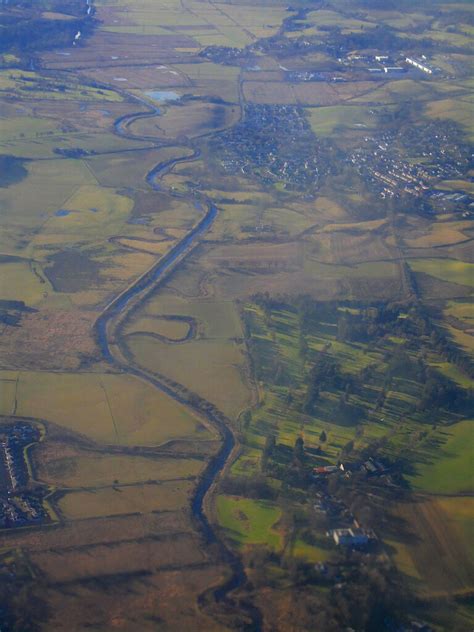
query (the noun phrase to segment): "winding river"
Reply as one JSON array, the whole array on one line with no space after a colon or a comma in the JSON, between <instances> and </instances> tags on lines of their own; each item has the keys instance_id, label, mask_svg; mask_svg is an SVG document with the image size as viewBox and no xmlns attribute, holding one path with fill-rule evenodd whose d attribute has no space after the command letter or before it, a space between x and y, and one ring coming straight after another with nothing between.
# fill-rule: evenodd
<instances>
[{"instance_id":1,"label":"winding river","mask_svg":"<svg viewBox=\"0 0 474 632\"><path fill-rule=\"evenodd\" d=\"M104 359L122 371L136 376L148 382L182 404L191 407L189 401L183 396L157 377L132 363L125 363L114 351L110 339L110 331L115 320L126 314L134 298L141 294L144 301L150 291L158 287L173 269L183 260L200 238L212 225L218 214L218 208L209 200L202 201L195 196L175 195L181 198L188 198L198 210L204 210L204 204L208 207L203 217L185 237L180 241L144 275L111 302L99 317L95 324L97 340ZM205 416L218 430L222 440L222 444L217 454L211 459L196 486L191 504L191 512L206 544L219 544L221 561L228 565L232 573L229 579L221 586L211 591L216 602L227 600L230 604L229 593L245 583L246 575L240 558L228 548L224 544L217 536L205 513L204 506L206 496L231 456L236 444L230 425L224 417L209 410L204 412L196 407L196 411ZM160 190L158 180L178 163L193 161L200 155L199 149L195 149L191 155L168 160L158 164L147 174L146 181L156 191ZM140 138L129 133L127 128L132 121L159 115L159 108L139 99L141 103L145 104L151 111L126 115L116 120L114 127L115 133L123 137ZM261 630L261 616L259 610L248 603L238 607L246 614L250 623L244 627L253 631ZM206 592L200 598L201 605L205 604ZM142 136L141 140L150 140Z\"/></svg>"}]
</instances>

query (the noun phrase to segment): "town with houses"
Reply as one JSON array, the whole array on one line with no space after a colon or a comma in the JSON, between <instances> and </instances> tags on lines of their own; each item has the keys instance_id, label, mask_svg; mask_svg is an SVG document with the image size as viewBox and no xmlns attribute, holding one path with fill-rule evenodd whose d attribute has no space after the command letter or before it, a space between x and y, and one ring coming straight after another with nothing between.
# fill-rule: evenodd
<instances>
[{"instance_id":1,"label":"town with houses","mask_svg":"<svg viewBox=\"0 0 474 632\"><path fill-rule=\"evenodd\" d=\"M40 438L40 431L36 425L20 422L10 425L2 426L0 437L0 528L10 528L34 525L45 521L48 517L42 502L42 489L38 490L33 486L28 468L26 451L27 447L38 442Z\"/></svg>"},{"instance_id":2,"label":"town with houses","mask_svg":"<svg viewBox=\"0 0 474 632\"><path fill-rule=\"evenodd\" d=\"M391 124L382 133L373 134L368 131L359 147L338 147L337 156L354 168L373 192L383 198L399 198L406 195L422 200L425 213L454 212L468 218L474 215L474 197L462 190L444 190L436 186L446 180L466 179L473 160L472 152L453 122L440 121L413 128L410 138L406 138ZM325 177L331 170L333 159L327 141L316 136L312 131L306 110L303 106L258 104L247 103L242 122L221 135L216 143L223 172L234 175L251 175L266 185L312 196L322 185ZM316 82L379 81L402 79L424 79L439 78L443 74L425 55L415 56L404 54L394 55L378 52L369 55L349 52L335 60L336 70L323 70L307 68L290 70L281 62L280 67L288 83ZM242 65L246 71L259 70L254 50L214 46L204 49L201 55L212 61L223 64ZM269 38L258 45L274 48L280 46L297 46L299 40L293 41ZM374 118L389 115L390 108L384 113L372 111Z\"/></svg>"}]
</instances>

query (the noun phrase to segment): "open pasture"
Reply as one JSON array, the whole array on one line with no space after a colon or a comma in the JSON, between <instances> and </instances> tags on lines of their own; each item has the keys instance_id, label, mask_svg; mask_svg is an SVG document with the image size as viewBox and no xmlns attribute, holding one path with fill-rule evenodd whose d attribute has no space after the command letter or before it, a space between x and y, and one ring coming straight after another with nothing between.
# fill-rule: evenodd
<instances>
[{"instance_id":1,"label":"open pasture","mask_svg":"<svg viewBox=\"0 0 474 632\"><path fill-rule=\"evenodd\" d=\"M421 272L446 281L453 283L474 287L474 264L452 259L411 259L409 263L412 269L416 272Z\"/></svg>"},{"instance_id":2,"label":"open pasture","mask_svg":"<svg viewBox=\"0 0 474 632\"><path fill-rule=\"evenodd\" d=\"M282 545L281 535L276 527L281 515L280 509L271 502L223 495L219 495L216 502L218 523L223 530L225 536L241 546L264 544L278 551Z\"/></svg>"},{"instance_id":3,"label":"open pasture","mask_svg":"<svg viewBox=\"0 0 474 632\"><path fill-rule=\"evenodd\" d=\"M153 34L111 32L104 30L98 30L88 39L87 46L45 52L40 57L45 68L53 70L84 70L106 66L114 66L133 65L141 66L160 65L172 63L183 57L182 51L178 56L177 49L189 49L190 54L199 52L200 44L189 35L170 32L166 34ZM127 86L127 82L117 82L117 88L123 83Z\"/></svg>"},{"instance_id":4,"label":"open pasture","mask_svg":"<svg viewBox=\"0 0 474 632\"><path fill-rule=\"evenodd\" d=\"M117 543L112 545L97 545L89 549L51 551L44 553L38 553L31 556L32 561L46 577L49 581L54 583L75 582L88 578L98 579L102 576L118 575L124 573L152 572L170 566L198 563L204 561L204 556L193 537L176 534L178 535L142 541Z\"/></svg>"},{"instance_id":5,"label":"open pasture","mask_svg":"<svg viewBox=\"0 0 474 632\"><path fill-rule=\"evenodd\" d=\"M226 569L222 566L199 564L194 567L195 553L191 559L191 564L181 561L182 568L173 567L166 571L162 569L154 573L121 576L119 574L114 581L105 576L102 582L100 575L94 581L74 583L68 587L61 584L51 587L48 593L49 603L54 614L48 623L51 632L62 632L64 620L70 621L71 626L101 629L115 628L119 625L125 629L138 629L142 632L156 632L158 619L166 629L174 632L196 628L214 632L221 632L222 626L215 624L215 620L198 606L198 598L204 587L220 584L224 579ZM99 599L102 608L96 607ZM190 605L186 608L182 608L185 602ZM109 586L113 583L113 589Z\"/></svg>"},{"instance_id":6,"label":"open pasture","mask_svg":"<svg viewBox=\"0 0 474 632\"><path fill-rule=\"evenodd\" d=\"M0 97L16 97L22 99L55 99L59 100L68 99L80 101L106 101L118 102L122 101L122 97L113 90L96 88L64 78L60 80L50 77L46 77L31 71L12 69L8 70L0 70Z\"/></svg>"},{"instance_id":7,"label":"open pasture","mask_svg":"<svg viewBox=\"0 0 474 632\"><path fill-rule=\"evenodd\" d=\"M27 306L34 307L41 303L47 294L52 291L52 288L43 275L38 274L36 268L30 261L20 259L16 260L12 260L0 263L0 300L19 300L24 301Z\"/></svg>"},{"instance_id":8,"label":"open pasture","mask_svg":"<svg viewBox=\"0 0 474 632\"><path fill-rule=\"evenodd\" d=\"M93 440L111 444L134 445L158 445L173 439L192 438L210 439L210 435L197 418L169 397L146 383L132 376L91 373L74 374L46 372L19 372L16 392L17 404L16 413L21 416L38 417L55 423ZM3 414L11 414L11 401L2 391L1 410ZM88 395L86 402L83 395L86 391Z\"/></svg>"},{"instance_id":9,"label":"open pasture","mask_svg":"<svg viewBox=\"0 0 474 632\"><path fill-rule=\"evenodd\" d=\"M337 230L333 232L324 232L312 234L310 244L311 254L307 253L309 258L324 264L366 264L366 262L381 262L382 266L394 259L396 255L393 248L387 243L387 239L383 235L372 232L361 232ZM366 266L361 269L363 276L372 276L371 269ZM379 271L381 276L395 273L395 269L383 271L383 266ZM358 274L352 270L348 270L348 276Z\"/></svg>"},{"instance_id":10,"label":"open pasture","mask_svg":"<svg viewBox=\"0 0 474 632\"><path fill-rule=\"evenodd\" d=\"M371 9L366 14L367 19L376 21L378 23L382 23L388 26L401 31L405 31L430 25L431 20L430 16L424 13L407 11L398 11L390 9Z\"/></svg>"},{"instance_id":11,"label":"open pasture","mask_svg":"<svg viewBox=\"0 0 474 632\"><path fill-rule=\"evenodd\" d=\"M93 453L69 447L63 444L52 444L45 441L35 452L35 459L37 478L51 485L62 488L71 487L101 487L105 486L138 484L142 482L159 481L166 481L171 479L188 478L198 475L203 466L203 461L195 459L173 459L151 455L148 457L119 455L103 453Z\"/></svg>"},{"instance_id":12,"label":"open pasture","mask_svg":"<svg viewBox=\"0 0 474 632\"><path fill-rule=\"evenodd\" d=\"M409 236L405 237L405 243L412 248L429 248L459 243L469 239L469 233L463 231L467 231L472 225L470 222L448 221L430 223L428 227L420 226L419 230L410 230Z\"/></svg>"},{"instance_id":13,"label":"open pasture","mask_svg":"<svg viewBox=\"0 0 474 632\"><path fill-rule=\"evenodd\" d=\"M468 134L470 139L474 139L474 128L472 112L472 104L469 100L461 98L453 99L449 98L430 102L426 106L426 112L427 116L433 119L450 119L462 126Z\"/></svg>"},{"instance_id":14,"label":"open pasture","mask_svg":"<svg viewBox=\"0 0 474 632\"><path fill-rule=\"evenodd\" d=\"M465 493L474 491L473 458L473 442L474 420L466 420L439 430L439 440L443 443L426 454L421 454L419 464L416 465L416 474L410 477L411 485L417 490L436 494L448 494Z\"/></svg>"},{"instance_id":15,"label":"open pasture","mask_svg":"<svg viewBox=\"0 0 474 632\"><path fill-rule=\"evenodd\" d=\"M142 151L117 153L86 158L85 162L90 169L100 185L110 187L133 187L135 200L141 196L136 194L143 189L147 191L147 197L150 201L150 206L158 211L163 210L163 200L168 199L171 205L174 201L175 206L177 202L170 199L163 193L151 192L145 180L147 173L160 163L165 162L171 159L183 157L189 154L189 150L182 147L166 147L158 149L146 149ZM181 205L185 205L185 201L181 201Z\"/></svg>"},{"instance_id":16,"label":"open pasture","mask_svg":"<svg viewBox=\"0 0 474 632\"><path fill-rule=\"evenodd\" d=\"M126 65L126 60L122 58L122 65L106 65L103 67L91 68L83 72L87 77L96 81L103 82L121 89L132 90L147 90L159 88L173 88L178 87L185 88L189 88L190 82L186 75L176 70L174 66L161 64L147 64L142 66Z\"/></svg>"},{"instance_id":17,"label":"open pasture","mask_svg":"<svg viewBox=\"0 0 474 632\"><path fill-rule=\"evenodd\" d=\"M208 3L189 1L183 4L172 0L161 1L158 6L148 0L141 0L132 6L128 5L126 12L120 11L120 7L103 9L108 12L112 11L115 18L112 25L105 27L107 32L118 32L123 34L166 35L183 32L191 37L202 46L213 45L244 46L261 37L269 37L275 33L286 15L284 7L276 7L219 3ZM99 5L99 16L102 9Z\"/></svg>"},{"instance_id":18,"label":"open pasture","mask_svg":"<svg viewBox=\"0 0 474 632\"><path fill-rule=\"evenodd\" d=\"M461 191L466 193L472 195L474 194L474 183L470 179L466 178L467 179L445 180L438 183L437 188L446 191L453 191L457 192Z\"/></svg>"},{"instance_id":19,"label":"open pasture","mask_svg":"<svg viewBox=\"0 0 474 632\"><path fill-rule=\"evenodd\" d=\"M370 81L348 82L330 84L326 82L311 82L291 83L283 81L278 82L272 81L247 81L243 82L243 95L250 102L260 104L281 104L324 107L333 106L348 101L356 103L360 101L364 103L374 101L371 97L377 85Z\"/></svg>"},{"instance_id":20,"label":"open pasture","mask_svg":"<svg viewBox=\"0 0 474 632\"><path fill-rule=\"evenodd\" d=\"M239 93L238 80L240 72L239 68L231 66L226 66L207 61L199 61L199 63L185 64L187 63L178 63L173 66L177 71L183 73L188 77L192 87L189 91L192 91L193 95L198 97L219 98L231 103L239 103Z\"/></svg>"},{"instance_id":21,"label":"open pasture","mask_svg":"<svg viewBox=\"0 0 474 632\"><path fill-rule=\"evenodd\" d=\"M474 335L473 337L474 330L464 331L458 328L459 327L448 326L448 332L451 336L457 345L466 353L470 354L474 354Z\"/></svg>"},{"instance_id":22,"label":"open pasture","mask_svg":"<svg viewBox=\"0 0 474 632\"><path fill-rule=\"evenodd\" d=\"M75 547L90 547L91 551L95 545L110 545L125 541L147 539L153 536L160 536L177 532L182 533L191 531L192 527L188 516L181 509L177 511L153 512L139 514L110 516L106 521L102 517L66 522L42 530L40 539L36 532L31 530L22 532L11 530L2 534L5 539L5 546L14 549L23 546L32 552L46 552L52 549L58 551Z\"/></svg>"},{"instance_id":23,"label":"open pasture","mask_svg":"<svg viewBox=\"0 0 474 632\"><path fill-rule=\"evenodd\" d=\"M138 513L149 513L155 511L174 511L185 507L193 484L188 481L166 481L168 482L121 486L116 485L112 487L100 488L84 491L67 492L56 504L64 517L68 519L78 519L114 515Z\"/></svg>"},{"instance_id":24,"label":"open pasture","mask_svg":"<svg viewBox=\"0 0 474 632\"><path fill-rule=\"evenodd\" d=\"M41 239L52 234L56 236L61 235L63 242L78 242L78 235L83 240L95 240L101 235L106 237L117 231L123 230L133 204L131 199L117 193L114 189L89 184L79 186L68 199L64 200L60 208L50 215L42 227L41 234L35 244L41 243Z\"/></svg>"},{"instance_id":25,"label":"open pasture","mask_svg":"<svg viewBox=\"0 0 474 632\"><path fill-rule=\"evenodd\" d=\"M210 263L214 266L218 266L222 268L238 268L256 271L267 271L274 267L287 268L291 268L300 267L302 262L303 250L302 246L296 242L291 242L280 244L251 244L228 245L218 246L212 249L206 257L206 262Z\"/></svg>"},{"instance_id":26,"label":"open pasture","mask_svg":"<svg viewBox=\"0 0 474 632\"><path fill-rule=\"evenodd\" d=\"M189 321L166 318L158 316L149 317L145 316L139 316L128 322L124 331L125 335L137 332L144 332L151 333L172 342L183 340L190 333L190 326Z\"/></svg>"},{"instance_id":27,"label":"open pasture","mask_svg":"<svg viewBox=\"0 0 474 632\"><path fill-rule=\"evenodd\" d=\"M395 104L403 102L409 99L424 101L433 99L433 88L429 82L425 81L416 81L412 79L400 79L402 80L387 81L381 85L378 83L373 83L373 89L369 89L363 94L355 97L350 101L353 103L386 104Z\"/></svg>"},{"instance_id":28,"label":"open pasture","mask_svg":"<svg viewBox=\"0 0 474 632\"><path fill-rule=\"evenodd\" d=\"M292 544L291 552L293 557L300 558L310 563L314 564L324 562L331 556L331 549L324 549L312 544L309 544L298 537Z\"/></svg>"},{"instance_id":29,"label":"open pasture","mask_svg":"<svg viewBox=\"0 0 474 632\"><path fill-rule=\"evenodd\" d=\"M113 242L128 250L139 251L158 256L163 256L174 244L175 240L171 239L165 240L148 240L144 238L131 237L129 238L122 237L124 238L115 238Z\"/></svg>"},{"instance_id":30,"label":"open pasture","mask_svg":"<svg viewBox=\"0 0 474 632\"><path fill-rule=\"evenodd\" d=\"M350 18L346 17L343 11L339 12L323 9L315 11L310 11L307 16L305 21L318 27L339 27L345 31L350 32L373 28L377 25L373 21Z\"/></svg>"},{"instance_id":31,"label":"open pasture","mask_svg":"<svg viewBox=\"0 0 474 632\"><path fill-rule=\"evenodd\" d=\"M469 327L469 329L474 328L474 313L471 301L464 302L462 301L450 301L447 306L444 312L447 317L451 316L459 320Z\"/></svg>"},{"instance_id":32,"label":"open pasture","mask_svg":"<svg viewBox=\"0 0 474 632\"><path fill-rule=\"evenodd\" d=\"M144 307L142 314L157 318L161 315L170 316L176 315L193 318L197 321L200 336L209 339L228 339L242 337L242 331L239 316L234 304L230 301L225 301L213 299L191 299L180 297L165 291L151 298Z\"/></svg>"},{"instance_id":33,"label":"open pasture","mask_svg":"<svg viewBox=\"0 0 474 632\"><path fill-rule=\"evenodd\" d=\"M240 114L240 109L235 106L228 106L197 101L185 101L177 104L170 104L165 107L161 116L150 119L142 119L135 122L130 126L130 131L136 135L151 136L167 140L184 136L191 138L224 129L236 122Z\"/></svg>"},{"instance_id":34,"label":"open pasture","mask_svg":"<svg viewBox=\"0 0 474 632\"><path fill-rule=\"evenodd\" d=\"M4 366L19 369L60 369L77 370L85 357L91 361L96 358L97 349L93 335L93 324L97 314L93 311L73 311L67 297L62 297L52 291L48 282L43 285L48 295L42 298L39 304L35 303L32 295L22 297L28 305L35 306L37 311L23 314L20 327L4 327L0 339L0 354ZM23 290L28 288L28 277L21 277L18 281L18 286ZM65 309L61 309L61 302L65 304ZM0 274L4 267L0 265ZM21 295L17 293L16 300Z\"/></svg>"},{"instance_id":35,"label":"open pasture","mask_svg":"<svg viewBox=\"0 0 474 632\"><path fill-rule=\"evenodd\" d=\"M179 345L172 345L162 342L144 334L133 334L125 339L127 348L131 352L135 362L149 371L161 374L175 381L214 404L228 416L234 417L249 403L249 392L242 374L245 361L243 347L234 342L219 339L195 340Z\"/></svg>"},{"instance_id":36,"label":"open pasture","mask_svg":"<svg viewBox=\"0 0 474 632\"><path fill-rule=\"evenodd\" d=\"M0 204L2 208L2 215L7 226L5 233L5 240L0 240L3 253L18 254L14 247L23 246L25 238L30 239L44 223L47 218L62 208L62 204L72 196L79 186L94 182L90 173L81 161L69 160L54 160L52 161L35 161L27 164L28 175L24 180L6 188L0 188Z\"/></svg>"},{"instance_id":37,"label":"open pasture","mask_svg":"<svg viewBox=\"0 0 474 632\"><path fill-rule=\"evenodd\" d=\"M336 104L341 100L334 87L325 83L299 84L294 84L286 82L254 81L245 81L243 84L243 92L245 99L249 102L257 104L308 105L315 105L324 106Z\"/></svg>"},{"instance_id":38,"label":"open pasture","mask_svg":"<svg viewBox=\"0 0 474 632\"><path fill-rule=\"evenodd\" d=\"M467 497L443 497L397 505L396 516L404 521L404 535L396 537L390 542L396 547L401 570L414 578L413 585L416 591L425 596L462 594L471 590L474 584L474 560L470 543L471 537L469 526L472 522L474 507L474 499Z\"/></svg>"},{"instance_id":39,"label":"open pasture","mask_svg":"<svg viewBox=\"0 0 474 632\"><path fill-rule=\"evenodd\" d=\"M314 132L317 136L324 137L331 136L336 131L368 129L373 129L376 125L376 119L372 109L365 106L352 106L346 105L344 106L321 107L315 108L307 108L306 111L309 115L310 124Z\"/></svg>"}]
</instances>

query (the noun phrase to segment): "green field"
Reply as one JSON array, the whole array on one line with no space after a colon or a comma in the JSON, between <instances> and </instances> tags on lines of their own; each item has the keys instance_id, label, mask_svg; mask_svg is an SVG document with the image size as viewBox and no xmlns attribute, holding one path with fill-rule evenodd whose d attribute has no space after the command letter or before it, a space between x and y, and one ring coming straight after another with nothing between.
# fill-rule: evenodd
<instances>
[{"instance_id":1,"label":"green field","mask_svg":"<svg viewBox=\"0 0 474 632\"><path fill-rule=\"evenodd\" d=\"M306 109L309 115L311 126L316 135L321 137L330 136L337 130L352 129L370 129L374 127L376 122L375 116L369 112L369 108L362 106L348 106L340 106L313 108Z\"/></svg>"},{"instance_id":2,"label":"green field","mask_svg":"<svg viewBox=\"0 0 474 632\"><path fill-rule=\"evenodd\" d=\"M93 373L74 374L46 372L19 372L16 390L16 414L31 417L37 417L63 426L79 434L103 443L130 445L157 445L173 439L192 438L196 440L210 438L210 434L188 410L145 382L131 376ZM2 389L1 414L11 414L12 401ZM87 392L87 401L83 398Z\"/></svg>"},{"instance_id":3,"label":"green field","mask_svg":"<svg viewBox=\"0 0 474 632\"><path fill-rule=\"evenodd\" d=\"M415 272L422 272L449 282L474 287L474 264L472 263L450 259L412 259L408 262Z\"/></svg>"},{"instance_id":4,"label":"green field","mask_svg":"<svg viewBox=\"0 0 474 632\"><path fill-rule=\"evenodd\" d=\"M474 476L473 472L474 460L474 420L467 420L448 427L440 432L443 437L443 442L441 446L427 455L426 462L416 466L416 475L410 477L410 481L415 489L432 493L443 494L453 494L474 491Z\"/></svg>"},{"instance_id":5,"label":"green field","mask_svg":"<svg viewBox=\"0 0 474 632\"><path fill-rule=\"evenodd\" d=\"M276 528L281 512L274 504L265 501L229 496L219 495L217 499L217 510L218 522L227 537L233 540L240 546L263 544L278 550L281 546L281 537Z\"/></svg>"}]
</instances>

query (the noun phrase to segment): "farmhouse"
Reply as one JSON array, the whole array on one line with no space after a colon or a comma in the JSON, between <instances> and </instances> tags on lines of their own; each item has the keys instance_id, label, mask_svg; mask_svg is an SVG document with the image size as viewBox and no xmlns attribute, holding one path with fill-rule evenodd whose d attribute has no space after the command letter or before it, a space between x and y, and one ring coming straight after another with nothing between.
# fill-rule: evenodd
<instances>
[{"instance_id":1,"label":"farmhouse","mask_svg":"<svg viewBox=\"0 0 474 632\"><path fill-rule=\"evenodd\" d=\"M318 466L313 468L313 476L317 477L322 476L326 476L335 473L339 471L344 471L343 463L339 465L334 465Z\"/></svg>"},{"instance_id":2,"label":"farmhouse","mask_svg":"<svg viewBox=\"0 0 474 632\"><path fill-rule=\"evenodd\" d=\"M354 527L352 528L343 528L331 530L329 534L334 540L337 546L344 546L357 548L367 546L369 542L374 540L375 538L374 534L366 530Z\"/></svg>"}]
</instances>

